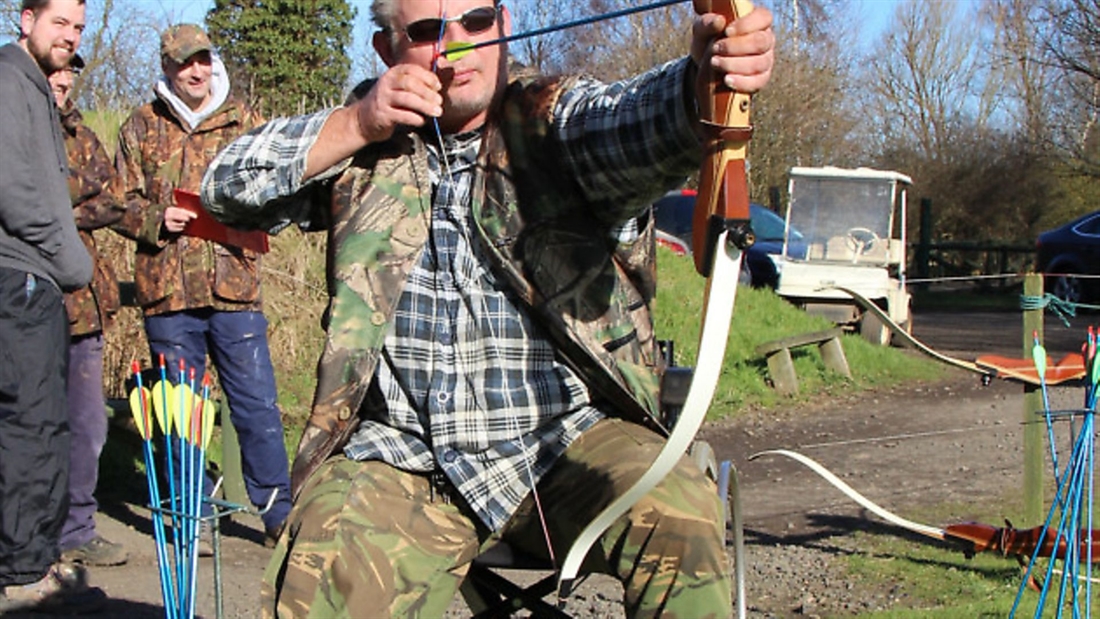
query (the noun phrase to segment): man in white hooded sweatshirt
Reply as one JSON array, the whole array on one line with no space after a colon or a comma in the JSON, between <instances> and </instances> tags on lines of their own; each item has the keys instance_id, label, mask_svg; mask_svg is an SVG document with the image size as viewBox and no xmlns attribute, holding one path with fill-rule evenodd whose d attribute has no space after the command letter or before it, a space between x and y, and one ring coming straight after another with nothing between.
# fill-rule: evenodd
<instances>
[{"instance_id":1,"label":"man in white hooded sweatshirt","mask_svg":"<svg viewBox=\"0 0 1100 619\"><path fill-rule=\"evenodd\" d=\"M181 24L164 31L161 42L162 78L155 84L155 99L136 110L121 127L116 160L128 209L117 229L137 241L135 268L136 297L144 313L144 324L154 362L163 354L170 376L175 380L181 359L200 381L209 352L231 410L230 418L239 436L246 489L253 504L262 507L277 489L277 500L263 518L266 538L274 542L290 509L288 463L261 299L260 255L252 250L189 236L184 230L195 214L175 205L173 189L198 192L205 169L223 147L263 121L250 108L231 97L227 73L204 30L193 24ZM212 485L207 478L205 491L208 495Z\"/></svg>"}]
</instances>

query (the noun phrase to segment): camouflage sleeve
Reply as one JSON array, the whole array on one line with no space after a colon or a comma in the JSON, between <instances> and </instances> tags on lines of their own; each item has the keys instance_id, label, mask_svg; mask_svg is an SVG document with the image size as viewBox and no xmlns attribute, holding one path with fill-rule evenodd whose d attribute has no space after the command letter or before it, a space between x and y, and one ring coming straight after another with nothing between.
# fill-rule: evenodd
<instances>
[{"instance_id":1,"label":"camouflage sleeve","mask_svg":"<svg viewBox=\"0 0 1100 619\"><path fill-rule=\"evenodd\" d=\"M83 230L90 230L105 227L120 220L125 210L119 198L113 193L115 173L113 166L101 143L91 130L81 125L77 129L76 137L68 141L67 149L70 169L70 191L73 201L74 215L77 227Z\"/></svg>"},{"instance_id":2,"label":"camouflage sleeve","mask_svg":"<svg viewBox=\"0 0 1100 619\"><path fill-rule=\"evenodd\" d=\"M141 143L145 129L143 120L136 112L122 126L119 133L115 164L118 186L117 192L122 196L125 210L121 220L112 226L115 231L129 238L151 245L163 247L167 245L167 240L162 237L161 233L166 205L154 203L146 194L146 181L143 169Z\"/></svg>"},{"instance_id":3,"label":"camouflage sleeve","mask_svg":"<svg viewBox=\"0 0 1100 619\"><path fill-rule=\"evenodd\" d=\"M310 115L273 120L239 138L219 153L204 175L201 193L203 204L214 217L236 227L262 229L275 233L290 224L296 224L307 230L323 227L314 215L328 200L327 181L347 168L350 158L303 184L307 154L316 141L325 122L333 110L327 109Z\"/></svg>"}]
</instances>

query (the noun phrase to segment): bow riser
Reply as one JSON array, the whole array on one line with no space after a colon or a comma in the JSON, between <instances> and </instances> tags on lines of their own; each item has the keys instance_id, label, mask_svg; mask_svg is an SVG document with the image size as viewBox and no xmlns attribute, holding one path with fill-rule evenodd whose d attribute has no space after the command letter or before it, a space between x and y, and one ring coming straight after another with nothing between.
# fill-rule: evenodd
<instances>
[{"instance_id":1,"label":"bow riser","mask_svg":"<svg viewBox=\"0 0 1100 619\"><path fill-rule=\"evenodd\" d=\"M752 136L750 95L731 90L723 81L723 76L710 67L707 53L700 68L696 88L701 124L707 135L693 220L693 243L696 269L701 275L708 276L719 232L724 229L731 231L730 240L741 249L747 248L754 241L749 223L750 218L746 160L748 143ZM697 14L714 13L724 16L728 23L751 12L754 6L746 0L693 0Z\"/></svg>"}]
</instances>

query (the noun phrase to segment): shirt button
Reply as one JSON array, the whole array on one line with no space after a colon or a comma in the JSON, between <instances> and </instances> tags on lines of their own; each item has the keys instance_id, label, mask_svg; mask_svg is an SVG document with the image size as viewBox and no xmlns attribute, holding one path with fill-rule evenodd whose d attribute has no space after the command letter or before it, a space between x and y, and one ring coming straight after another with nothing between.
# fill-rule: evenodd
<instances>
[{"instance_id":1,"label":"shirt button","mask_svg":"<svg viewBox=\"0 0 1100 619\"><path fill-rule=\"evenodd\" d=\"M447 450L443 455L444 462L450 464L455 462L458 458L458 454L453 450Z\"/></svg>"},{"instance_id":2,"label":"shirt button","mask_svg":"<svg viewBox=\"0 0 1100 619\"><path fill-rule=\"evenodd\" d=\"M380 326L385 323L385 315L381 312L376 311L371 314L370 318L370 322L375 326Z\"/></svg>"},{"instance_id":3,"label":"shirt button","mask_svg":"<svg viewBox=\"0 0 1100 619\"><path fill-rule=\"evenodd\" d=\"M445 403L450 399L450 394L443 392L439 392L436 396L437 401L441 403Z\"/></svg>"},{"instance_id":4,"label":"shirt button","mask_svg":"<svg viewBox=\"0 0 1100 619\"><path fill-rule=\"evenodd\" d=\"M446 328L444 328L439 331L438 338L439 342L445 345L451 345L454 340L452 331Z\"/></svg>"}]
</instances>

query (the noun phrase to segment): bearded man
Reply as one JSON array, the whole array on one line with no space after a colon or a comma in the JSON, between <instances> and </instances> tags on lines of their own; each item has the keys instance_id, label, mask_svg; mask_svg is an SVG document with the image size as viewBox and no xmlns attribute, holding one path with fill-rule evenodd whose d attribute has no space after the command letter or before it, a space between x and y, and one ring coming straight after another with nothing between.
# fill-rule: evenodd
<instances>
[{"instance_id":1,"label":"bearded man","mask_svg":"<svg viewBox=\"0 0 1100 619\"><path fill-rule=\"evenodd\" d=\"M47 76L68 66L79 44L85 21L84 0L23 0L18 41L0 48L0 197L0 611L74 605L85 608L103 596L88 589L81 569L59 564L59 538L68 512L69 434L66 384L69 331L62 293L84 287L91 279L93 264L75 228L69 195L67 157L57 109Z\"/></svg>"},{"instance_id":2,"label":"bearded man","mask_svg":"<svg viewBox=\"0 0 1100 619\"><path fill-rule=\"evenodd\" d=\"M585 525L643 475L664 443L657 419L661 365L650 316L655 258L650 203L699 168L702 152L694 86L699 67L708 62L732 88L751 93L768 82L773 61L771 13L761 8L730 24L714 13L695 20L691 53L622 82L606 84L578 76L538 77L512 68L503 42L446 55L447 45L488 43L511 34L511 12L497 0L375 0L373 45L389 70L356 88L347 106L271 123L231 144L212 164L203 181L203 203L226 222L276 231L290 223L329 230L327 341L320 361L313 409L292 470L296 503L265 577L263 610L267 616L442 616L482 546L498 538L533 555L562 557ZM586 566L621 580L627 616L726 617L733 612L720 502L714 484L685 457L659 486L627 511L593 546Z\"/></svg>"}]
</instances>

